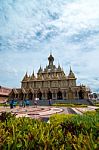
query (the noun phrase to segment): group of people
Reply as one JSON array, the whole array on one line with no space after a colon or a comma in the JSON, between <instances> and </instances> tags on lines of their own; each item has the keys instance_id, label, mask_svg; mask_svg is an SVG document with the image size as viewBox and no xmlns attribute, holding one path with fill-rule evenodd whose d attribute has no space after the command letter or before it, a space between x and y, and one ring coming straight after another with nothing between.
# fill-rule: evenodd
<instances>
[{"instance_id":1,"label":"group of people","mask_svg":"<svg viewBox=\"0 0 99 150\"><path fill-rule=\"evenodd\" d=\"M25 107L25 106L29 106L30 105L30 101L28 100L23 100L20 106ZM13 101L12 99L10 102L10 106L11 110L15 105L16 107L15 103L14 99ZM39 98L35 98L34 102L34 106L37 107ZM51 100L50 98L48 102L49 106L51 106Z\"/></svg>"}]
</instances>

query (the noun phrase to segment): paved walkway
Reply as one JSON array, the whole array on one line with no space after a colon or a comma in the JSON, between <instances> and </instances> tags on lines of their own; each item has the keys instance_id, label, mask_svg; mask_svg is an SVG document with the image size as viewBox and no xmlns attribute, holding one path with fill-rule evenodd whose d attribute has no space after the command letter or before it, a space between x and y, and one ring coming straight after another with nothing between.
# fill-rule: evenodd
<instances>
[{"instance_id":1,"label":"paved walkway","mask_svg":"<svg viewBox=\"0 0 99 150\"><path fill-rule=\"evenodd\" d=\"M26 117L37 118L48 117L53 114L62 112L64 110L62 108L58 108L49 106L50 107L46 106L41 106L33 107L35 106L20 107L19 106L15 107L12 109L9 108L11 107L5 107L1 106L0 109L0 113L7 111L5 112L11 112L12 114L16 114L16 117L21 117L25 116Z\"/></svg>"},{"instance_id":2,"label":"paved walkway","mask_svg":"<svg viewBox=\"0 0 99 150\"><path fill-rule=\"evenodd\" d=\"M16 117L21 117L25 116L23 117L39 118L49 118L51 115L56 113L61 114L83 114L83 112L90 111L92 111L96 109L97 108L99 108L94 106L89 106L85 108L79 108L65 107L61 107L45 106L41 106L33 107L35 106L20 107L19 106L12 108L14 109L10 109L10 107L9 107L0 106L0 115L1 113L6 111L7 112L11 112L12 114L16 114Z\"/></svg>"}]
</instances>

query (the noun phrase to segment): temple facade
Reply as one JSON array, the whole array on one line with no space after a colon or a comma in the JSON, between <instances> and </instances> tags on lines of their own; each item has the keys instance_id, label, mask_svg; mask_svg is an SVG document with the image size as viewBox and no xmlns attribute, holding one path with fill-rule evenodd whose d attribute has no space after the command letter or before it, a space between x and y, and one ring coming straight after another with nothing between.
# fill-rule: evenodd
<instances>
[{"instance_id":1,"label":"temple facade","mask_svg":"<svg viewBox=\"0 0 99 150\"><path fill-rule=\"evenodd\" d=\"M59 64L58 64L57 68L54 64L54 58L51 53L50 56L48 58L48 65L43 69L40 65L40 67L36 76L35 77L34 70L31 76L27 76L29 75L26 73L21 82L21 88L17 89L12 89L11 93L10 94L10 98L12 98L22 100L26 99L33 100L36 98L40 99L38 100L46 99L44 100L51 99L65 99L63 100L72 99L88 99L88 92L85 86L83 85L77 86L76 83L76 78L74 73L70 67L70 69L69 73L67 76Z\"/></svg>"}]
</instances>

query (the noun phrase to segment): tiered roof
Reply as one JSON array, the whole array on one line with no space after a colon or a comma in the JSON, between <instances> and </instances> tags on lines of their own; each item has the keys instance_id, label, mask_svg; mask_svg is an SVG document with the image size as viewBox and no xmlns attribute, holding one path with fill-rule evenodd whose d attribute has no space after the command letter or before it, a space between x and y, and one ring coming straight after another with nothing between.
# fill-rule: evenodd
<instances>
[{"instance_id":1,"label":"tiered roof","mask_svg":"<svg viewBox=\"0 0 99 150\"><path fill-rule=\"evenodd\" d=\"M43 69L40 64L40 68L38 69L37 78L35 77L34 72L34 70L31 76L28 76L26 71L26 73L22 81L22 82L32 80L43 80L58 79L67 79L65 78L70 79L76 79L74 74L70 66L70 71L68 76L67 77L60 65L59 63L57 68L53 63L54 62L54 58L51 53L50 56L48 58L49 63L50 64L46 65L47 66Z\"/></svg>"}]
</instances>

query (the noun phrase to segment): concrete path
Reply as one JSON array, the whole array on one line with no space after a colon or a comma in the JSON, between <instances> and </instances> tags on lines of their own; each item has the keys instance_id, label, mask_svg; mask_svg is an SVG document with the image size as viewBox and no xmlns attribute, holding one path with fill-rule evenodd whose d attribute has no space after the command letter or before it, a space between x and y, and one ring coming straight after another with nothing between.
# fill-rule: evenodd
<instances>
[{"instance_id":1,"label":"concrete path","mask_svg":"<svg viewBox=\"0 0 99 150\"><path fill-rule=\"evenodd\" d=\"M62 114L80 114L80 115L84 113L82 112L91 111L92 111L99 107L91 106L90 106L83 108L79 108L65 107L61 107L45 106L41 106L33 107L35 106L20 107L19 106L12 108L14 109L10 109L10 107L8 107L0 106L0 115L3 112L11 112L12 114L16 114L16 117L24 117L37 118L35 119L42 118L48 118L53 114L57 114L55 113Z\"/></svg>"}]
</instances>

